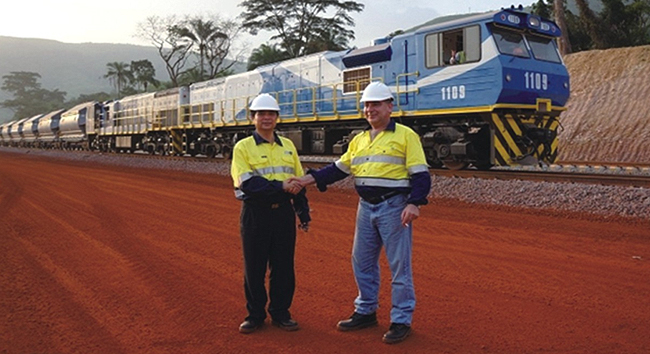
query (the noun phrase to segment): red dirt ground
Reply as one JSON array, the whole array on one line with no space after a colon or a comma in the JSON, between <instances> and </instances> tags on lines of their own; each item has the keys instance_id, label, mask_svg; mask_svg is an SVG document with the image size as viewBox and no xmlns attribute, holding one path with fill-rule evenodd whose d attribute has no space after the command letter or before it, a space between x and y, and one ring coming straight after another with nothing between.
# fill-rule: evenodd
<instances>
[{"instance_id":1,"label":"red dirt ground","mask_svg":"<svg viewBox=\"0 0 650 354\"><path fill-rule=\"evenodd\" d=\"M241 353L253 351L311 353L650 353L650 224L644 221L608 220L549 212L527 212L433 200L414 224L414 274L418 302L413 325L414 331L408 341L392 346L380 342L389 325L390 296L389 275L383 256L380 326L353 333L337 332L334 324L352 313L356 290L349 263L357 197L350 191L309 192L313 221L309 234L299 233L296 258L297 290L292 311L302 328L290 334L269 325L251 335L240 335L236 329L246 315L242 282L242 261L238 228L239 202L234 199L229 177L172 171L142 170L0 152L0 353Z\"/></svg>"}]
</instances>

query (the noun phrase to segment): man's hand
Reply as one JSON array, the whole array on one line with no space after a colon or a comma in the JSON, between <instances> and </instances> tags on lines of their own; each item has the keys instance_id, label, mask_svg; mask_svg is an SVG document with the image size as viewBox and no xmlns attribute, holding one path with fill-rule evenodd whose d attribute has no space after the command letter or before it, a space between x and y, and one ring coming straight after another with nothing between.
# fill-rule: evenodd
<instances>
[{"instance_id":1,"label":"man's hand","mask_svg":"<svg viewBox=\"0 0 650 354\"><path fill-rule=\"evenodd\" d=\"M300 182L299 182L297 177L292 177L282 182L284 183L283 184L283 190L286 192L293 194L297 194L301 191L303 187Z\"/></svg>"},{"instance_id":2,"label":"man's hand","mask_svg":"<svg viewBox=\"0 0 650 354\"><path fill-rule=\"evenodd\" d=\"M298 229L303 230L301 231L308 232L309 230L309 222L303 222L298 225Z\"/></svg>"},{"instance_id":3,"label":"man's hand","mask_svg":"<svg viewBox=\"0 0 650 354\"><path fill-rule=\"evenodd\" d=\"M306 187L308 185L313 184L316 182L314 178L311 174L307 174L303 176L298 178L299 177L295 177L295 178L302 187Z\"/></svg>"},{"instance_id":4,"label":"man's hand","mask_svg":"<svg viewBox=\"0 0 650 354\"><path fill-rule=\"evenodd\" d=\"M402 224L404 227L408 227L411 222L418 218L420 213L419 209L416 205L412 204L408 204L404 209L401 214L401 220Z\"/></svg>"}]
</instances>

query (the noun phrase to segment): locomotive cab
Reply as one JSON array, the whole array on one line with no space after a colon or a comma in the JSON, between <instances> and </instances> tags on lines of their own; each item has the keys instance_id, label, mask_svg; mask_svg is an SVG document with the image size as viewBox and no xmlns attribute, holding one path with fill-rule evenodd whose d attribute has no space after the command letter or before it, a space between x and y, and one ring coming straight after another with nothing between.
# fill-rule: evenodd
<instances>
[{"instance_id":1,"label":"locomotive cab","mask_svg":"<svg viewBox=\"0 0 650 354\"><path fill-rule=\"evenodd\" d=\"M568 74L554 41L561 33L554 23L515 9L505 9L492 13L476 15L421 29L416 32L416 44L422 44L415 53L417 71L396 82L398 93L403 90L398 104L406 116L410 109L427 118L413 121L412 125L423 137L423 143L430 165L458 169L472 165L479 169L522 164L553 163L557 156L557 139L558 119L569 96ZM407 45L408 37L393 38L393 45Z\"/></svg>"}]
</instances>

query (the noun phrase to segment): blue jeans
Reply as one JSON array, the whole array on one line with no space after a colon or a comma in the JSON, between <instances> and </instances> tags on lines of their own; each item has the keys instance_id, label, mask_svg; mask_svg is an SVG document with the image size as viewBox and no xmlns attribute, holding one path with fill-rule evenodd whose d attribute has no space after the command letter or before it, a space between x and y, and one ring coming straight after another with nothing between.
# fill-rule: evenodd
<instances>
[{"instance_id":1,"label":"blue jeans","mask_svg":"<svg viewBox=\"0 0 650 354\"><path fill-rule=\"evenodd\" d=\"M376 311L379 305L380 270L379 259L382 246L384 246L392 277L391 283L392 289L392 297L391 322L410 325L412 321L412 316L415 306L415 296L413 282L411 261L412 247L412 224L405 227L401 224L401 214L405 207L407 198L405 195L399 195L377 204L371 204L361 199L358 206L355 234L352 255L352 263L359 294L354 303L356 312L362 314L370 314Z\"/></svg>"}]
</instances>

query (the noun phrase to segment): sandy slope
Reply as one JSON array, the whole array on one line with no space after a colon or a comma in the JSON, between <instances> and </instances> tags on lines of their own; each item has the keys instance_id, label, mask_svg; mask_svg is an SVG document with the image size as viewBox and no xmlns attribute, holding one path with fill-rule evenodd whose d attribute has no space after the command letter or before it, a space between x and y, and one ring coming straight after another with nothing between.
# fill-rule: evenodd
<instances>
[{"instance_id":1,"label":"sandy slope","mask_svg":"<svg viewBox=\"0 0 650 354\"><path fill-rule=\"evenodd\" d=\"M565 61L570 74L571 86L571 94L567 111L563 113L561 120L564 130L560 135L560 160L601 161L650 163L650 46L586 51L565 56Z\"/></svg>"}]
</instances>

